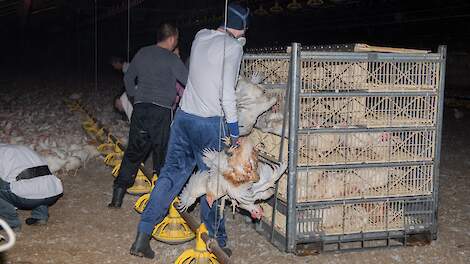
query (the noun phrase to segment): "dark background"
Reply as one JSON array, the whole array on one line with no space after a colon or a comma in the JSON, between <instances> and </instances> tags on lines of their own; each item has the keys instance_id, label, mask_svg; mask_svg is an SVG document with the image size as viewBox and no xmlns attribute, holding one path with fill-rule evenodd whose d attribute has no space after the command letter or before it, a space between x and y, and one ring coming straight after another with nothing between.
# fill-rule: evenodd
<instances>
[{"instance_id":1,"label":"dark background","mask_svg":"<svg viewBox=\"0 0 470 264\"><path fill-rule=\"evenodd\" d=\"M54 71L54 74L83 72L84 76L93 75L96 58L100 77L103 72L109 71L109 57L113 55L126 58L128 53L131 58L140 47L155 43L155 28L163 21L170 21L177 24L181 31L180 44L184 57L188 56L193 35L202 27L217 27L222 20L224 0L176 0L170 1L148 0L76 0L72 1L58 0L0 0L0 60L1 74L21 74L37 69ZM252 14L250 26L247 36L247 48L274 47L287 45L292 42L299 42L303 45L353 43L436 50L439 44L448 44L448 85L464 94L470 77L470 0L429 0L425 1L411 0L289 0L245 0L237 2L250 8ZM288 9L296 3L301 4L299 9ZM132 6L128 17L128 5ZM282 7L276 12L276 5Z\"/></svg>"}]
</instances>

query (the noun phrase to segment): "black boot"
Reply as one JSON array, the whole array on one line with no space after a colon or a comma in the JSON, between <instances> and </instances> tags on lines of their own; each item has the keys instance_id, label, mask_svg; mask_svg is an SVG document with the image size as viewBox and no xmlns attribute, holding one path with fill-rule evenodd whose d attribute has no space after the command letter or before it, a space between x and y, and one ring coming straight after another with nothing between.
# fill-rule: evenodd
<instances>
[{"instance_id":1,"label":"black boot","mask_svg":"<svg viewBox=\"0 0 470 264\"><path fill-rule=\"evenodd\" d=\"M47 224L47 220L41 219L31 218L27 218L25 221L26 224L29 225L35 225L33 226L40 225L45 225Z\"/></svg>"},{"instance_id":2,"label":"black boot","mask_svg":"<svg viewBox=\"0 0 470 264\"><path fill-rule=\"evenodd\" d=\"M151 236L142 232L138 232L136 238L135 242L132 245L130 250L130 254L133 255L146 258L153 259L155 254L153 250L152 250L150 246L150 242Z\"/></svg>"},{"instance_id":3,"label":"black boot","mask_svg":"<svg viewBox=\"0 0 470 264\"><path fill-rule=\"evenodd\" d=\"M124 195L125 195L126 191L127 190L121 187L114 187L113 190L113 195L111 203L109 204L108 205L109 208L120 208L122 204Z\"/></svg>"}]
</instances>

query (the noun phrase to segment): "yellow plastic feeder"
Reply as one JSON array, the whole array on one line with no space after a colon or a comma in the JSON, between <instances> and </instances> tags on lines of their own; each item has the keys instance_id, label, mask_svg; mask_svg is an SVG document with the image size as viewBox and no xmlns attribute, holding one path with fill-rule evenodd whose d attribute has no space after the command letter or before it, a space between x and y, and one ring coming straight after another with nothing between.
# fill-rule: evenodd
<instances>
[{"instance_id":1,"label":"yellow plastic feeder","mask_svg":"<svg viewBox=\"0 0 470 264\"><path fill-rule=\"evenodd\" d=\"M133 186L127 189L128 194L132 194L136 195L148 193L150 192L152 187L151 183L141 170L139 169ZM114 169L113 171L113 176L114 174Z\"/></svg>"},{"instance_id":2,"label":"yellow plastic feeder","mask_svg":"<svg viewBox=\"0 0 470 264\"><path fill-rule=\"evenodd\" d=\"M142 213L144 210L147 204L150 197L150 192L141 196L136 202L134 206L134 208L138 213ZM156 176L158 175L154 175L152 179L151 185L151 189L153 189L155 185L155 183L158 177Z\"/></svg>"},{"instance_id":3,"label":"yellow plastic feeder","mask_svg":"<svg viewBox=\"0 0 470 264\"><path fill-rule=\"evenodd\" d=\"M208 232L204 224L201 224L197 230L196 243L196 247L193 249L189 249L184 252L175 260L174 264L194 264L199 263L218 264L216 256L212 253L208 252L206 244L201 237L201 234Z\"/></svg>"},{"instance_id":4,"label":"yellow plastic feeder","mask_svg":"<svg viewBox=\"0 0 470 264\"><path fill-rule=\"evenodd\" d=\"M153 231L152 236L157 240L169 244L179 244L187 242L195 238L195 235L185 221L180 215L174 206L174 202L179 202L176 197L170 206L169 213L162 222L156 225Z\"/></svg>"}]
</instances>

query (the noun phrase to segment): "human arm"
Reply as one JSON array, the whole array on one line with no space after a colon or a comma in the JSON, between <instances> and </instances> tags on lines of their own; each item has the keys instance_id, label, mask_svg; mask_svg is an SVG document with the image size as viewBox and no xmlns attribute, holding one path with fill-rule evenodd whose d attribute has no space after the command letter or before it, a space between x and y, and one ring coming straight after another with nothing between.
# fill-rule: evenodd
<instances>
[{"instance_id":1,"label":"human arm","mask_svg":"<svg viewBox=\"0 0 470 264\"><path fill-rule=\"evenodd\" d=\"M186 85L188 78L188 69L179 58L175 61L173 69L172 70L176 78L176 80L184 86L186 86Z\"/></svg>"},{"instance_id":2,"label":"human arm","mask_svg":"<svg viewBox=\"0 0 470 264\"><path fill-rule=\"evenodd\" d=\"M228 127L231 139L232 145L236 145L238 140L239 135L238 120L236 104L236 99L235 90L238 78L240 65L242 57L243 52L242 47L237 45L231 49L227 50L224 62L223 69L223 82L222 107L224 112Z\"/></svg>"}]
</instances>

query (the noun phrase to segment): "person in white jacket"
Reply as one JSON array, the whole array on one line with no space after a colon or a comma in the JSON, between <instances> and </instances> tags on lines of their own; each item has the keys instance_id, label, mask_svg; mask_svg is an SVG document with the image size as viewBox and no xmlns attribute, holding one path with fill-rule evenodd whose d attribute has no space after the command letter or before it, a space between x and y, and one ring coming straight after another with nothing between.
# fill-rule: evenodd
<instances>
[{"instance_id":1,"label":"person in white jacket","mask_svg":"<svg viewBox=\"0 0 470 264\"><path fill-rule=\"evenodd\" d=\"M244 35L248 22L249 10L237 4L228 5L227 26L222 25L216 30L203 29L197 33L193 42L190 56L189 73L188 80L184 94L181 100L181 108L177 110L171 130L166 160L140 221L136 238L130 250L130 254L153 259L154 253L149 244L152 232L156 224L162 221L166 215L170 204L181 191L196 166L201 170L208 170L202 159L202 151L207 148L221 151L221 138L230 135L232 143L237 145L239 133L235 92L243 51L243 47L238 39ZM218 215L219 207L217 202L210 207L204 195L201 200L201 219L208 229L210 236L215 237L221 247L230 255L230 251L227 247L227 238L223 216Z\"/></svg>"},{"instance_id":2,"label":"person in white jacket","mask_svg":"<svg viewBox=\"0 0 470 264\"><path fill-rule=\"evenodd\" d=\"M17 209L32 210L31 217L26 219L26 224L31 225L37 225L46 224L48 219L48 207L56 202L62 196L63 190L61 181L54 175L50 171L45 160L38 154L28 147L20 145L0 144L0 218L4 219L12 228L19 230L22 225L17 213Z\"/></svg>"}]
</instances>

